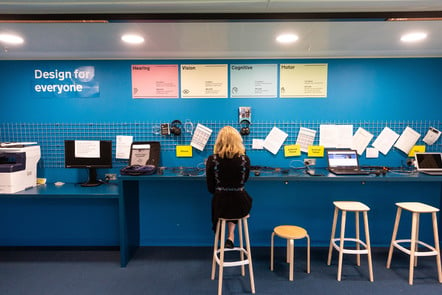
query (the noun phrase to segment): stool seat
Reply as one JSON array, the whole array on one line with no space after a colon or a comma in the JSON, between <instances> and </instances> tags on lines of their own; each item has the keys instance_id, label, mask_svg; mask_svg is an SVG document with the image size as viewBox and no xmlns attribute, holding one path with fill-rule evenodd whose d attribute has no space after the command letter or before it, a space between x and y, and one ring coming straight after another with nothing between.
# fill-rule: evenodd
<instances>
[{"instance_id":1,"label":"stool seat","mask_svg":"<svg viewBox=\"0 0 442 295\"><path fill-rule=\"evenodd\" d=\"M437 212L441 211L437 208L420 202L399 202L395 204L401 208L408 211L418 213L428 213Z\"/></svg>"},{"instance_id":2,"label":"stool seat","mask_svg":"<svg viewBox=\"0 0 442 295\"><path fill-rule=\"evenodd\" d=\"M354 201L334 201L333 203L335 207L343 211L361 212L368 211L371 209L366 205L360 202Z\"/></svg>"},{"instance_id":3,"label":"stool seat","mask_svg":"<svg viewBox=\"0 0 442 295\"><path fill-rule=\"evenodd\" d=\"M367 212L371 209L363 203L355 201L334 201L333 204L335 207L332 227L327 264L330 265L331 263L333 249L337 250L339 254L338 267L337 280L341 281L342 266L343 260L343 254L355 254L357 258L357 265L360 266L360 254L367 254L370 281L373 281L373 271L371 254L370 237L369 232L368 217ZM355 212L355 230L356 238L345 237L345 231L347 212ZM359 230L359 213L363 213L365 236L365 242L360 239ZM339 237L335 237L337 221L339 213L341 211L341 231ZM344 243L346 242L354 242L356 245L356 249L345 248Z\"/></svg>"},{"instance_id":4,"label":"stool seat","mask_svg":"<svg viewBox=\"0 0 442 295\"><path fill-rule=\"evenodd\" d=\"M409 284L413 286L414 267L417 266L417 257L422 256L436 256L436 260L439 282L442 283L442 274L441 257L440 252L437 219L436 213L440 211L438 208L419 202L396 202L397 210L394 227L387 260L386 268L390 268L394 248L410 256L409 267ZM431 213L432 218L434 241L434 247L424 242L419 240L419 226L420 214L424 214L426 213ZM397 234L402 210L410 211L412 214L411 237L406 239L397 239ZM419 245L426 249L426 251L419 249ZM405 242L410 247L402 246Z\"/></svg>"},{"instance_id":5,"label":"stool seat","mask_svg":"<svg viewBox=\"0 0 442 295\"><path fill-rule=\"evenodd\" d=\"M274 228L274 230L275 234L282 238L287 239L301 239L306 237L307 235L307 231L303 228L298 226L288 225L281 225Z\"/></svg>"},{"instance_id":6,"label":"stool seat","mask_svg":"<svg viewBox=\"0 0 442 295\"><path fill-rule=\"evenodd\" d=\"M287 240L287 245L286 260L289 265L290 270L289 273L289 280L293 281L294 256L294 240L306 238L307 240L307 268L306 272L310 274L310 238L307 232L304 228L298 226L290 225L281 225L274 228L271 238L271 255L270 270L273 271L274 267L274 236L276 235L282 238Z\"/></svg>"}]
</instances>

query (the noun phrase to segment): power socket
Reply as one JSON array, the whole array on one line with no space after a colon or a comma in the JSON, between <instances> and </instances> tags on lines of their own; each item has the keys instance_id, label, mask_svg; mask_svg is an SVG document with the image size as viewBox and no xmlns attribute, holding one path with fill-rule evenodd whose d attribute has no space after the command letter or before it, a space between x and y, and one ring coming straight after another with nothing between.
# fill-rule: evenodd
<instances>
[{"instance_id":1,"label":"power socket","mask_svg":"<svg viewBox=\"0 0 442 295\"><path fill-rule=\"evenodd\" d=\"M304 159L304 164L305 166L309 166L316 165L316 159L312 159L306 158L308 159Z\"/></svg>"},{"instance_id":2,"label":"power socket","mask_svg":"<svg viewBox=\"0 0 442 295\"><path fill-rule=\"evenodd\" d=\"M116 174L114 174L108 173L110 174L105 174L105 179L111 181L111 180L115 180L117 179Z\"/></svg>"}]
</instances>

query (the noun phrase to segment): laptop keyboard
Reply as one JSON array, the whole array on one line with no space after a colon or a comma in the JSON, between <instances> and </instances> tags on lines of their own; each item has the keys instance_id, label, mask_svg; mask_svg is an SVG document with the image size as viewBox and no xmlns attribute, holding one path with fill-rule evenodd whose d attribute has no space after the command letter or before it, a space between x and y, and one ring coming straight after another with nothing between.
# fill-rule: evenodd
<instances>
[{"instance_id":1,"label":"laptop keyboard","mask_svg":"<svg viewBox=\"0 0 442 295\"><path fill-rule=\"evenodd\" d=\"M420 171L423 173L429 175L442 176L442 171Z\"/></svg>"}]
</instances>

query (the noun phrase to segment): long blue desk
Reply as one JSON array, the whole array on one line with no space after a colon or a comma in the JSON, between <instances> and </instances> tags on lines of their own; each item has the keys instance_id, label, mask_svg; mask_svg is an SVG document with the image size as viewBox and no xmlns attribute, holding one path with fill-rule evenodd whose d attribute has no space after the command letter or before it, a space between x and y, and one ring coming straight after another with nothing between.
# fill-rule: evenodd
<instances>
[{"instance_id":1,"label":"long blue desk","mask_svg":"<svg viewBox=\"0 0 442 295\"><path fill-rule=\"evenodd\" d=\"M101 185L96 187L81 187L81 185L69 183L59 186L52 184L41 185L11 194L0 194L0 198L11 198L18 199L16 198L39 199L98 199L115 200L118 204L120 212L119 216L120 238L120 263L122 267L127 265L126 257L127 257L128 250L124 248L125 244L121 238L122 237L121 233L125 227L126 222L125 222L123 213L121 215L121 209L123 201L119 192L118 186L114 184Z\"/></svg>"},{"instance_id":2,"label":"long blue desk","mask_svg":"<svg viewBox=\"0 0 442 295\"><path fill-rule=\"evenodd\" d=\"M140 244L140 233L139 184L142 182L167 182L171 185L178 185L182 182L193 181L205 181L205 175L200 175L190 176L186 174L167 172L161 175L137 176L119 176L120 187L120 194L124 201L120 207L120 218L125 221L124 228L122 228L120 233L121 239L121 249L124 249L121 254L122 260L122 265L126 265ZM336 176L324 170L316 170L324 176L312 176L308 175L302 170L289 170L289 173L283 173L271 171L261 171L260 176L255 176L252 171L248 185L252 187L254 182L280 182L287 184L294 182L308 182L312 183L331 182L341 183L348 182L358 182L362 184L373 182L382 183L392 182L396 183L400 182L407 183L411 182L424 183L442 183L442 176L430 176L417 173L398 173L390 172L384 176L368 175L346 176ZM442 201L442 194L440 197Z\"/></svg>"}]
</instances>

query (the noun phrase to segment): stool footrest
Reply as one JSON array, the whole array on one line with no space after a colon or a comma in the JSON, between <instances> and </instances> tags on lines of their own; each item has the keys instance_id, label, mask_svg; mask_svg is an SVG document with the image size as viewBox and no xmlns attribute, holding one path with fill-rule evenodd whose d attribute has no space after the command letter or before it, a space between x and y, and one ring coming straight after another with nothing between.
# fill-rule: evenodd
<instances>
[{"instance_id":1,"label":"stool footrest","mask_svg":"<svg viewBox=\"0 0 442 295\"><path fill-rule=\"evenodd\" d=\"M247 256L247 259L235 261L224 261L223 263L223 267L232 267L245 265L249 264L249 260L248 257L249 257L248 253L244 248L236 247L234 248L225 248L224 250L225 252L236 251L241 252ZM216 250L216 254L215 259L218 265L220 264L220 260L218 255L220 254L221 249Z\"/></svg>"},{"instance_id":2,"label":"stool footrest","mask_svg":"<svg viewBox=\"0 0 442 295\"><path fill-rule=\"evenodd\" d=\"M360 239L350 238L345 238L342 240L347 241L351 241L359 244L365 247L365 249L361 249L357 250L358 249L346 249L344 248L342 252L345 254L368 254L367 244L361 240ZM337 243L338 242L340 242L340 238L336 238L334 239L333 240L333 247L338 251L341 249Z\"/></svg>"},{"instance_id":3,"label":"stool footrest","mask_svg":"<svg viewBox=\"0 0 442 295\"><path fill-rule=\"evenodd\" d=\"M416 241L416 245L417 244L421 245L430 250L431 251L415 251L414 254L416 256L434 256L438 255L438 253L436 249L430 245L424 242L420 241ZM411 255L411 250L404 247L405 246L400 245L400 243L404 243L411 242L411 239L403 239L401 240L397 240L393 241L393 246L403 252L409 255Z\"/></svg>"}]
</instances>

